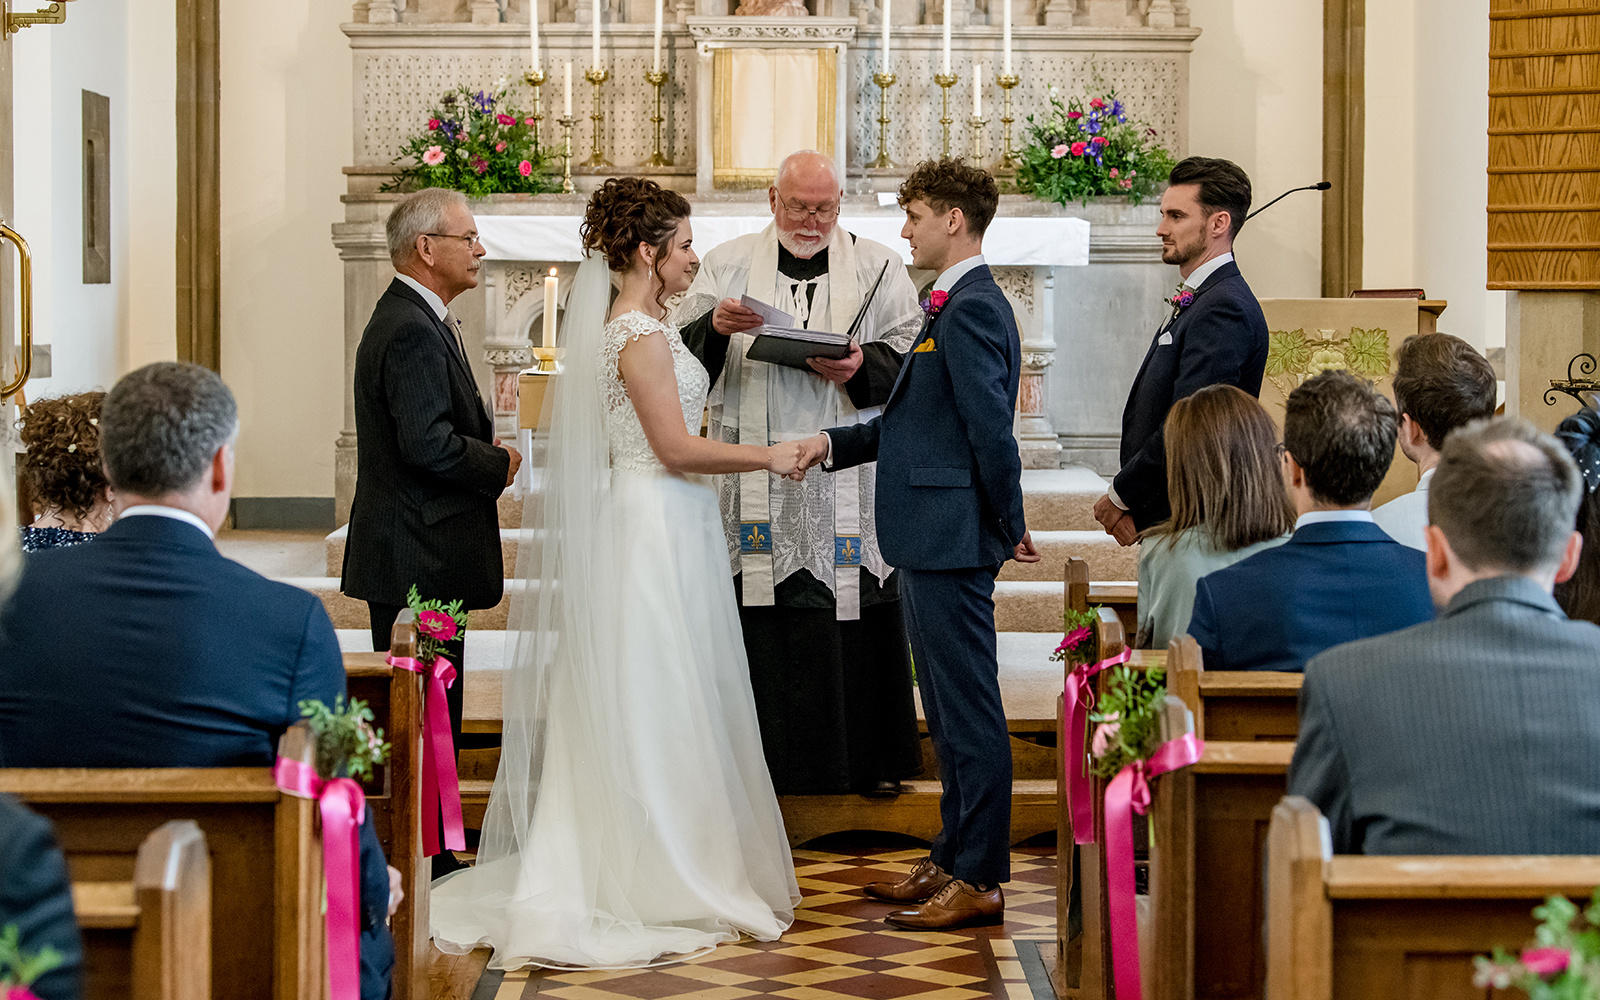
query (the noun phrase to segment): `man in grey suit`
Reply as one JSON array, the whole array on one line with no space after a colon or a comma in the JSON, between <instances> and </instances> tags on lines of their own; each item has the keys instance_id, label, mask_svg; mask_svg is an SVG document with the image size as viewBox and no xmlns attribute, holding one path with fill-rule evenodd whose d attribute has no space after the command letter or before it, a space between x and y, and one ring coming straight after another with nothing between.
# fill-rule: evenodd
<instances>
[{"instance_id":1,"label":"man in grey suit","mask_svg":"<svg viewBox=\"0 0 1600 1000\"><path fill-rule=\"evenodd\" d=\"M1398 632L1334 647L1307 663L1300 704L1300 728L1288 789L1313 801L1329 821L1335 853L1404 854L1593 854L1600 840L1600 674L1600 627L1567 619L1550 594L1554 584L1572 575L1583 542L1572 527L1583 481L1564 448L1523 422L1501 418L1471 423L1446 438L1429 497L1426 570L1439 618Z\"/></svg>"}]
</instances>

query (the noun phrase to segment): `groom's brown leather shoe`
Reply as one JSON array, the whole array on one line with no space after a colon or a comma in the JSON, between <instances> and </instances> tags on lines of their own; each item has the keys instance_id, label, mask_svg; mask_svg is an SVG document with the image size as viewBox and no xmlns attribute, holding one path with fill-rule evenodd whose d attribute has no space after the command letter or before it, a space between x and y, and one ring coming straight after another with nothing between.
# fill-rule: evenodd
<instances>
[{"instance_id":1,"label":"groom's brown leather shoe","mask_svg":"<svg viewBox=\"0 0 1600 1000\"><path fill-rule=\"evenodd\" d=\"M895 883L883 882L869 883L863 887L864 894L871 898L890 903L911 904L921 903L931 898L953 878L933 862L930 857L919 862L905 879Z\"/></svg>"},{"instance_id":2,"label":"groom's brown leather shoe","mask_svg":"<svg viewBox=\"0 0 1600 1000\"><path fill-rule=\"evenodd\" d=\"M980 891L964 881L952 879L933 897L916 909L893 912L885 918L891 925L908 930L942 930L998 924L1004 920L1004 901L1002 889L997 885L987 891Z\"/></svg>"}]
</instances>

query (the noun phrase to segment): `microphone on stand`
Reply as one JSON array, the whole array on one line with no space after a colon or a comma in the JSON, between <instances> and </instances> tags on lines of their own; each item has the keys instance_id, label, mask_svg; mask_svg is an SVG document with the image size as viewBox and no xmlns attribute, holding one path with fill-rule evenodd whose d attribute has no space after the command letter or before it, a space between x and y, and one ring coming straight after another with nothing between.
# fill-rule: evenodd
<instances>
[{"instance_id":1,"label":"microphone on stand","mask_svg":"<svg viewBox=\"0 0 1600 1000\"><path fill-rule=\"evenodd\" d=\"M1333 186L1331 182L1325 180L1315 184L1291 189L1286 191L1246 216L1246 222L1289 195L1297 192L1310 190L1321 191L1329 190Z\"/></svg>"}]
</instances>

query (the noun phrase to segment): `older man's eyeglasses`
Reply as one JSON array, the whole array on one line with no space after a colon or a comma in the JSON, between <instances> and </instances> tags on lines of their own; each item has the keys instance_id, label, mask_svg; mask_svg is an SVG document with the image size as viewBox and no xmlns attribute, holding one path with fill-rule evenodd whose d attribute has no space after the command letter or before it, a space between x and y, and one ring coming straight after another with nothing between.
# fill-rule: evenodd
<instances>
[{"instance_id":1,"label":"older man's eyeglasses","mask_svg":"<svg viewBox=\"0 0 1600 1000\"><path fill-rule=\"evenodd\" d=\"M482 246L478 233L459 234L425 233L424 235L435 238L460 240L464 241L469 248Z\"/></svg>"},{"instance_id":2,"label":"older man's eyeglasses","mask_svg":"<svg viewBox=\"0 0 1600 1000\"><path fill-rule=\"evenodd\" d=\"M840 207L838 203L819 206L807 206L799 202L791 202L787 200L779 201L786 214L797 221L814 214L819 222L831 222L836 219L839 214Z\"/></svg>"}]
</instances>

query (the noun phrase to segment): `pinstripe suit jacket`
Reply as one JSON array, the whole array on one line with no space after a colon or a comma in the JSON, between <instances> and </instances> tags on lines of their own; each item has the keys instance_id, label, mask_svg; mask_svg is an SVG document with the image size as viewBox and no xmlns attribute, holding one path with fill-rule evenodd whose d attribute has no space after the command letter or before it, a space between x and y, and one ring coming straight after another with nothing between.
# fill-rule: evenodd
<instances>
[{"instance_id":1,"label":"pinstripe suit jacket","mask_svg":"<svg viewBox=\"0 0 1600 1000\"><path fill-rule=\"evenodd\" d=\"M1312 800L1329 820L1335 853L1404 854L1591 854L1600 852L1600 638L1600 626L1567 619L1551 596L1527 578L1507 576L1472 583L1456 595L1438 619L1400 631L1335 647L1307 663L1300 705L1300 730L1288 790Z\"/></svg>"},{"instance_id":2,"label":"pinstripe suit jacket","mask_svg":"<svg viewBox=\"0 0 1600 1000\"><path fill-rule=\"evenodd\" d=\"M349 597L392 605L404 605L408 588L415 582L425 598L460 599L471 609L491 608L501 599L503 569L496 502L505 485L510 455L493 444L493 424L453 338L419 294L396 278L378 302L356 352L354 398L358 443L358 473L343 567L342 589Z\"/></svg>"}]
</instances>

